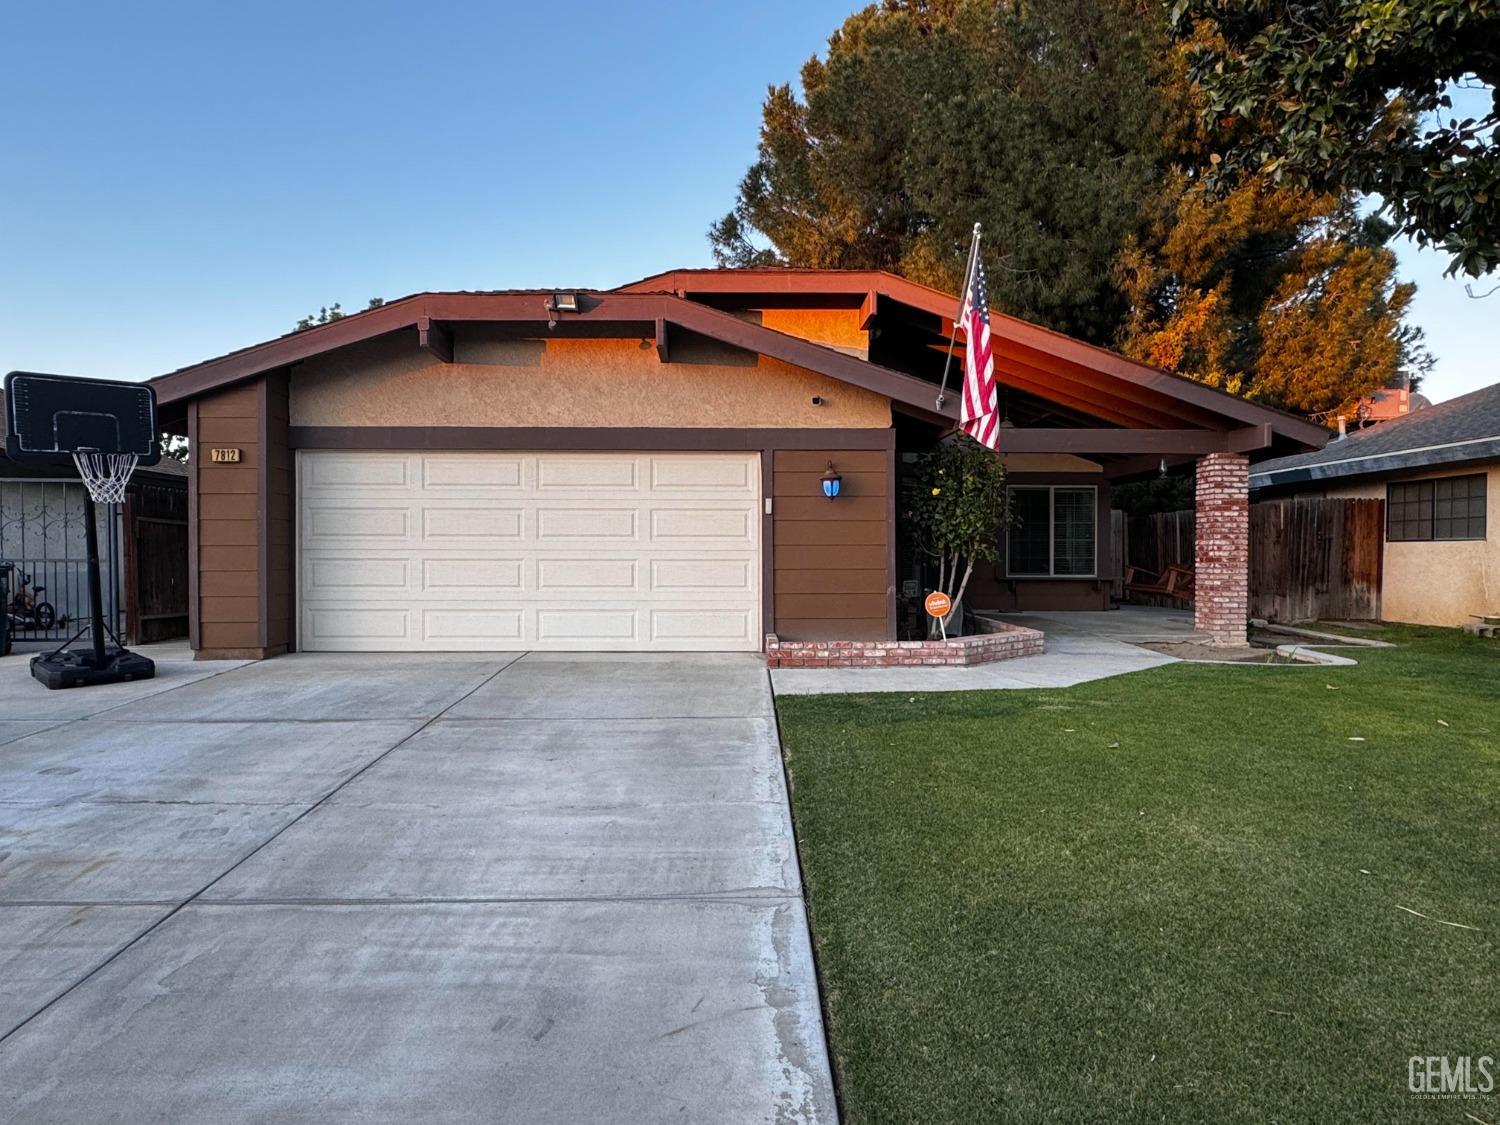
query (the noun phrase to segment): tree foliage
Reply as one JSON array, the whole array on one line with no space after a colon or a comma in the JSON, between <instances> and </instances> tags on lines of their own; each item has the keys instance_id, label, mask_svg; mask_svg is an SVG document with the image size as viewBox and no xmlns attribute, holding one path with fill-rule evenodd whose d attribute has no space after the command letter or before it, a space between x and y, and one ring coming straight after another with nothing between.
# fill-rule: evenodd
<instances>
[{"instance_id":1,"label":"tree foliage","mask_svg":"<svg viewBox=\"0 0 1500 1125\"><path fill-rule=\"evenodd\" d=\"M1119 343L1126 353L1233 393L1325 419L1330 425L1354 410L1361 399L1400 379L1415 388L1431 363L1419 330L1404 321L1416 287L1396 280L1396 255L1385 244L1393 228L1378 219L1359 216L1350 201L1252 181L1215 200L1183 182L1163 220L1140 245L1122 251L1116 268L1131 302Z\"/></svg>"},{"instance_id":2,"label":"tree foliage","mask_svg":"<svg viewBox=\"0 0 1500 1125\"><path fill-rule=\"evenodd\" d=\"M916 552L939 569L938 588L950 596L954 608L944 620L945 627L959 607L976 563L994 561L999 555L998 531L1013 522L1013 512L1003 460L968 436L959 436L919 455L907 480L904 521Z\"/></svg>"},{"instance_id":3,"label":"tree foliage","mask_svg":"<svg viewBox=\"0 0 1500 1125\"><path fill-rule=\"evenodd\" d=\"M1203 114L1214 138L1217 181L1231 184L1248 175L1322 192L1357 191L1381 195L1401 231L1452 255L1450 270L1478 276L1500 265L1500 154L1494 135L1500 120L1500 6L1492 0L1177 0L1171 12L1175 30L1191 47L1191 75L1206 93ZM1453 113L1452 85L1474 83L1488 88L1490 109L1480 117L1460 119Z\"/></svg>"},{"instance_id":4,"label":"tree foliage","mask_svg":"<svg viewBox=\"0 0 1500 1125\"><path fill-rule=\"evenodd\" d=\"M1358 215L1348 190L1317 191L1256 176L1216 193L1203 190L1216 173L1218 128L1204 117L1208 95L1191 80L1192 44L1172 42L1165 6L1136 0L889 0L851 16L830 40L827 54L803 66L801 99L787 86L773 87L766 101L758 157L742 181L734 210L709 232L720 264L888 269L950 291L959 287L972 222L983 222L985 263L993 305L1231 391L1329 418L1380 387L1420 376L1427 362L1419 332L1404 323L1413 289L1396 281L1394 256L1383 245L1395 228ZM1253 125L1238 122L1235 133L1248 138Z\"/></svg>"},{"instance_id":5,"label":"tree foliage","mask_svg":"<svg viewBox=\"0 0 1500 1125\"><path fill-rule=\"evenodd\" d=\"M1120 294L1101 267L1136 226L1158 164L1162 103L1142 77L1156 68L1166 39L1153 0L1045 0L1024 4L951 0L891 0L852 15L830 39L827 57L810 59L802 69L802 99L787 86L772 87L766 102L758 158L743 178L735 208L709 234L720 264L887 269L950 291L959 286L973 222L983 222L986 274L997 306L1096 341L1109 341L1122 310Z\"/></svg>"},{"instance_id":6,"label":"tree foliage","mask_svg":"<svg viewBox=\"0 0 1500 1125\"><path fill-rule=\"evenodd\" d=\"M300 332L342 319L347 315L342 309L340 303L336 302L329 306L321 307L316 314L310 314L299 319L294 328L293 332ZM366 310L377 308L384 304L384 298L374 297L369 300L366 306Z\"/></svg>"}]
</instances>

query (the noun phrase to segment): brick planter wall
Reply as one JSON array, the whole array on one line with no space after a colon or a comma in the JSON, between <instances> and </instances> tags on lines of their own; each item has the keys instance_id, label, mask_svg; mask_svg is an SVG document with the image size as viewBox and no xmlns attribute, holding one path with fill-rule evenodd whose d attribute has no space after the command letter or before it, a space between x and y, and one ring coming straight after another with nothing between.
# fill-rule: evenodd
<instances>
[{"instance_id":1,"label":"brick planter wall","mask_svg":"<svg viewBox=\"0 0 1500 1125\"><path fill-rule=\"evenodd\" d=\"M1195 629L1210 634L1216 645L1243 645L1247 641L1249 541L1249 460L1244 454L1212 453L1201 457L1196 464Z\"/></svg>"},{"instance_id":2,"label":"brick planter wall","mask_svg":"<svg viewBox=\"0 0 1500 1125\"><path fill-rule=\"evenodd\" d=\"M983 627L992 631L947 640L911 641L784 641L770 633L766 640L767 666L771 668L821 667L969 666L1043 653L1044 635L1042 631L990 620Z\"/></svg>"}]
</instances>

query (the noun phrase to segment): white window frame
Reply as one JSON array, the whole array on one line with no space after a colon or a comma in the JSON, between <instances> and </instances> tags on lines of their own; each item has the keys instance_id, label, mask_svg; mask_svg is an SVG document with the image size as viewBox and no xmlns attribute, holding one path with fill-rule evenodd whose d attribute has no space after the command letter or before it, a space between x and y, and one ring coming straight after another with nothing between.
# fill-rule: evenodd
<instances>
[{"instance_id":1,"label":"white window frame","mask_svg":"<svg viewBox=\"0 0 1500 1125\"><path fill-rule=\"evenodd\" d=\"M1094 579L1098 577L1099 537L1098 525L1099 505L1099 493L1097 485L1072 484L1036 485L1025 484L1006 487L1012 493L1024 490L1048 492L1048 572L1016 572L1011 569L1009 532L1008 528L1005 555L1005 571L1008 578L1058 579L1064 581L1074 579ZM1086 490L1093 493L1093 519L1094 527L1092 568L1088 574L1072 574L1060 575L1056 573L1055 509L1055 494L1058 489L1074 491Z\"/></svg>"}]
</instances>

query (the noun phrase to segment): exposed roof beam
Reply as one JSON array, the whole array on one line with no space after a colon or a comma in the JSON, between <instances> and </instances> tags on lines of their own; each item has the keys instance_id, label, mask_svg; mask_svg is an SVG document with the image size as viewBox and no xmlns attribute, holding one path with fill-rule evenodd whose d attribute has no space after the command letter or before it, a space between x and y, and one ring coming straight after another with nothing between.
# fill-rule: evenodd
<instances>
[{"instance_id":1,"label":"exposed roof beam","mask_svg":"<svg viewBox=\"0 0 1500 1125\"><path fill-rule=\"evenodd\" d=\"M1164 454L1194 456L1217 452L1247 452L1262 438L1261 427L1250 427L1246 430L1222 431L1190 429L1153 429L1003 428L1000 434L1000 452L1005 453L1140 454Z\"/></svg>"},{"instance_id":2,"label":"exposed roof beam","mask_svg":"<svg viewBox=\"0 0 1500 1125\"><path fill-rule=\"evenodd\" d=\"M454 347L453 334L447 326L433 321L428 316L420 316L417 322L419 347L443 363L454 363Z\"/></svg>"},{"instance_id":3,"label":"exposed roof beam","mask_svg":"<svg viewBox=\"0 0 1500 1125\"><path fill-rule=\"evenodd\" d=\"M658 358L661 363L670 363L670 357L667 320L663 317L658 317L655 322L655 345Z\"/></svg>"}]
</instances>

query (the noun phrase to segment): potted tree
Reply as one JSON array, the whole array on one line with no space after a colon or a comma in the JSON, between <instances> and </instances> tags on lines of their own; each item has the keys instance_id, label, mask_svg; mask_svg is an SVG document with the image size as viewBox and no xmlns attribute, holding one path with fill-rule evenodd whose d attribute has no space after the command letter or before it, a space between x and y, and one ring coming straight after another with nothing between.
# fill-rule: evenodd
<instances>
[{"instance_id":1,"label":"potted tree","mask_svg":"<svg viewBox=\"0 0 1500 1125\"><path fill-rule=\"evenodd\" d=\"M999 531L1013 522L1013 510L1002 459L966 435L958 435L919 455L908 479L905 518L917 555L938 572L936 588L949 596L952 605L940 628L950 636L960 631L963 599L976 563L992 562L999 557ZM939 633L939 620L929 620L929 636Z\"/></svg>"}]
</instances>

